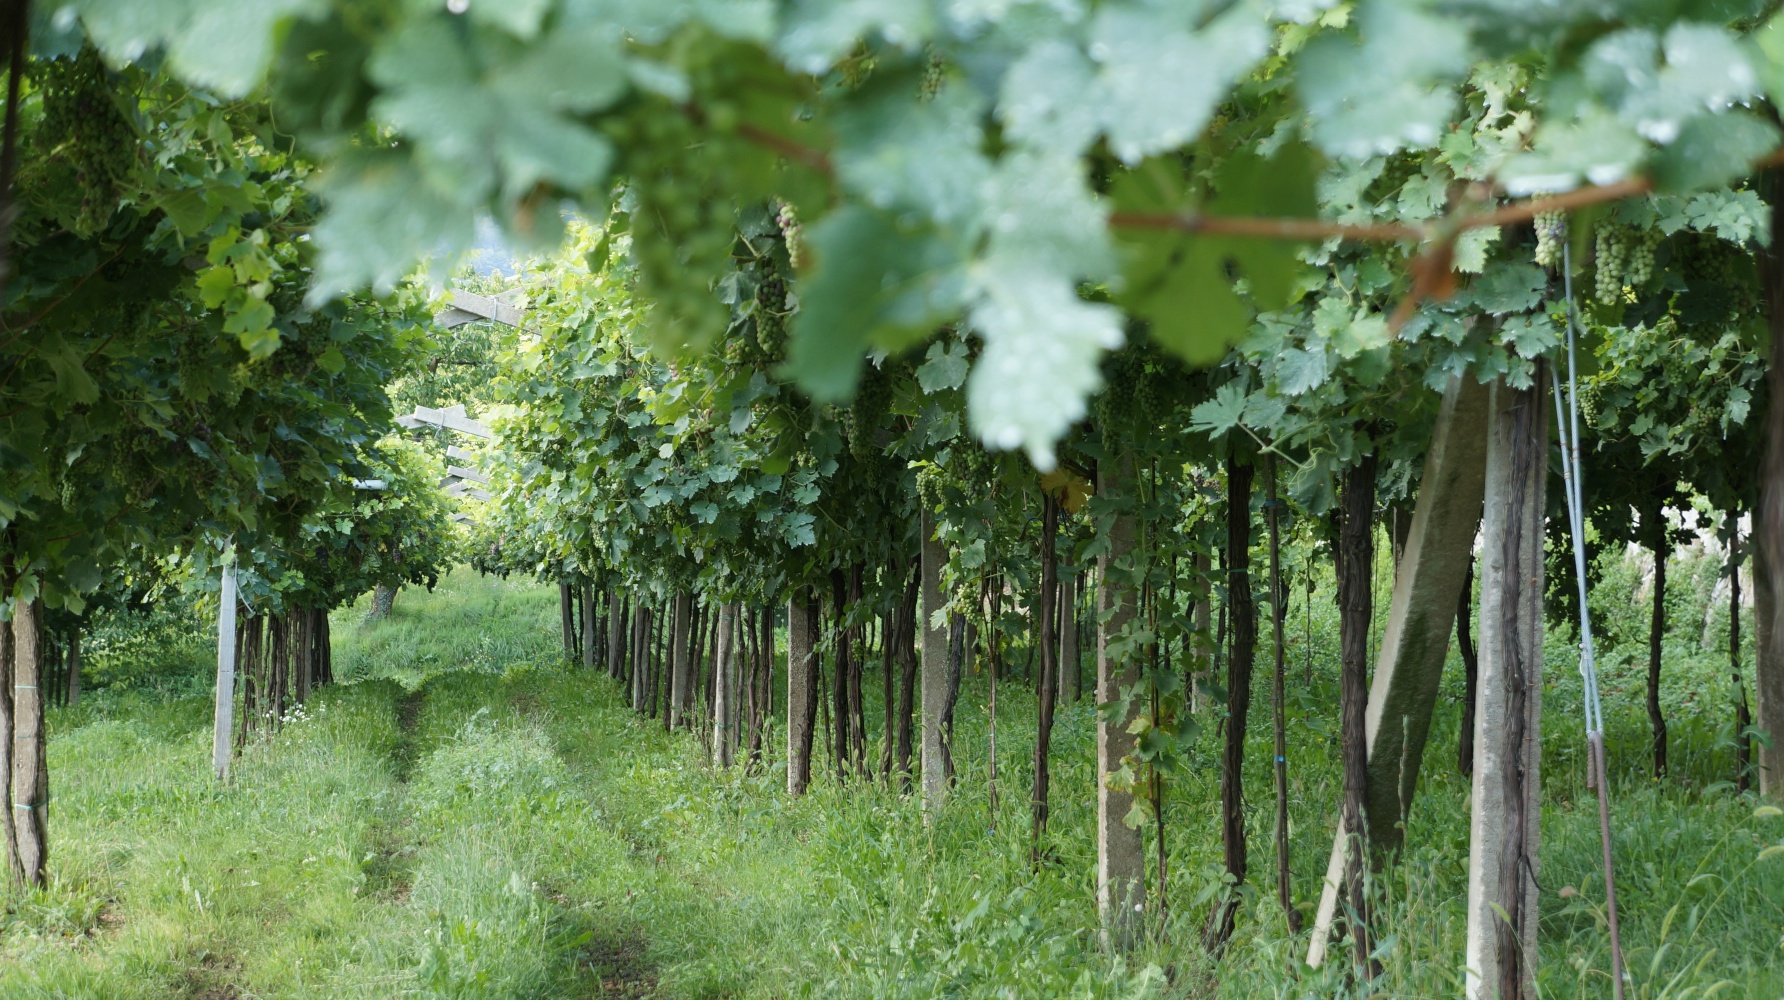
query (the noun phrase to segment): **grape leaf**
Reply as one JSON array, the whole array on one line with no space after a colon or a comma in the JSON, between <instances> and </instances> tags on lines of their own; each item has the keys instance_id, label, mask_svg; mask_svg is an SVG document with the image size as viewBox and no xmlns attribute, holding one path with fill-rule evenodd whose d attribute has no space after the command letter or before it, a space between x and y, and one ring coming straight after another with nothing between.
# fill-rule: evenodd
<instances>
[{"instance_id":1,"label":"grape leaf","mask_svg":"<svg viewBox=\"0 0 1784 1000\"><path fill-rule=\"evenodd\" d=\"M997 110L1009 139L1036 148L1043 148L1076 154L1088 146L1101 130L1101 117L1097 101L1085 99L1092 92L1094 67L1076 46L1059 39L1046 39L1026 52L1004 75Z\"/></svg>"},{"instance_id":2,"label":"grape leaf","mask_svg":"<svg viewBox=\"0 0 1784 1000\"><path fill-rule=\"evenodd\" d=\"M776 48L789 67L803 73L821 74L855 47L859 39L876 34L894 46L914 50L928 40L936 28L932 5L924 0L800 0L788 16Z\"/></svg>"},{"instance_id":3,"label":"grape leaf","mask_svg":"<svg viewBox=\"0 0 1784 1000\"><path fill-rule=\"evenodd\" d=\"M1674 141L1657 155L1650 170L1657 187L1663 190L1681 190L1709 187L1733 181L1751 172L1753 162L1772 150L1778 142L1778 128L1747 111L1737 110L1721 114L1700 114L1686 121Z\"/></svg>"},{"instance_id":4,"label":"grape leaf","mask_svg":"<svg viewBox=\"0 0 1784 1000\"><path fill-rule=\"evenodd\" d=\"M964 293L959 275L963 254L931 228L909 225L888 214L858 205L847 205L806 228L806 239L813 261L810 273L801 280L801 309L793 316L790 329L788 370L815 399L840 399L853 392L863 358L870 344L896 350L929 333L962 306Z\"/></svg>"},{"instance_id":5,"label":"grape leaf","mask_svg":"<svg viewBox=\"0 0 1784 1000\"><path fill-rule=\"evenodd\" d=\"M1100 106L1112 149L1127 164L1182 145L1199 136L1234 81L1268 51L1269 29L1257 10L1245 4L1235 5L1199 32L1191 30L1191 10L1177 5L1111 4L1099 8L1090 26L1090 55L1101 65L1094 93L1079 100Z\"/></svg>"},{"instance_id":6,"label":"grape leaf","mask_svg":"<svg viewBox=\"0 0 1784 1000\"><path fill-rule=\"evenodd\" d=\"M981 151L980 102L964 87L945 88L934 100L918 103L906 89L889 83L870 87L838 115L836 125L839 147L835 155L837 173L842 182L876 208L892 211L915 211L941 226L969 225L979 218L979 194L992 169Z\"/></svg>"},{"instance_id":7,"label":"grape leaf","mask_svg":"<svg viewBox=\"0 0 1784 1000\"><path fill-rule=\"evenodd\" d=\"M1312 135L1321 148L1332 155L1355 158L1435 145L1455 106L1455 92L1447 86L1471 62L1466 28L1454 20L1426 12L1412 0L1379 0L1359 6L1356 15L1361 41L1328 34L1312 39L1297 60L1296 91L1310 118Z\"/></svg>"},{"instance_id":8,"label":"grape leaf","mask_svg":"<svg viewBox=\"0 0 1784 1000\"><path fill-rule=\"evenodd\" d=\"M920 387L926 395L940 391L959 388L965 381L969 368L966 345L962 343L937 341L928 348L925 363L918 367L915 374Z\"/></svg>"},{"instance_id":9,"label":"grape leaf","mask_svg":"<svg viewBox=\"0 0 1784 1000\"><path fill-rule=\"evenodd\" d=\"M315 304L368 285L379 294L389 294L410 272L416 258L432 252L438 260L451 261L473 244L475 238L471 212L457 201L437 194L407 155L397 151L380 151L340 162L317 182L330 207L316 226L313 235L319 253L309 300Z\"/></svg>"},{"instance_id":10,"label":"grape leaf","mask_svg":"<svg viewBox=\"0 0 1784 1000\"><path fill-rule=\"evenodd\" d=\"M1299 396L1322 384L1328 376L1327 352L1322 348L1293 348L1283 352L1277 360L1276 375L1280 391L1291 396Z\"/></svg>"},{"instance_id":11,"label":"grape leaf","mask_svg":"<svg viewBox=\"0 0 1784 1000\"><path fill-rule=\"evenodd\" d=\"M980 296L970 312L972 326L986 344L968 380L968 419L990 446L1008 449L1023 446L1038 469L1049 470L1055 465L1054 444L1086 412L1085 399L1101 384L1096 362L1102 351L1120 346L1123 339L1121 314L1111 306L1083 301L1073 280L1019 261L992 257L978 263L976 281Z\"/></svg>"}]
</instances>

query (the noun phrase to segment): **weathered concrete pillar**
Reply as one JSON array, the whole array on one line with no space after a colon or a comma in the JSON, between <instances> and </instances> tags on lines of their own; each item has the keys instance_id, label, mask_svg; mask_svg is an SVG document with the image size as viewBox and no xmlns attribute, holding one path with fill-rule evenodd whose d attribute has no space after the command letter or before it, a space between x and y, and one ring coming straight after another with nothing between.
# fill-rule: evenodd
<instances>
[{"instance_id":1,"label":"weathered concrete pillar","mask_svg":"<svg viewBox=\"0 0 1784 1000\"><path fill-rule=\"evenodd\" d=\"M41 690L45 652L42 631L43 604L41 600L14 602L13 633L13 713L11 795L17 853L14 874L21 888L41 887L45 884L48 848L46 814L49 799L44 722L44 705Z\"/></svg>"},{"instance_id":2,"label":"weathered concrete pillar","mask_svg":"<svg viewBox=\"0 0 1784 1000\"><path fill-rule=\"evenodd\" d=\"M1480 524L1486 460L1490 391L1471 376L1449 381L1434 429L1391 600L1368 698L1365 725L1368 754L1365 817L1368 843L1378 855L1400 847L1438 692L1457 604L1473 558L1473 544ZM1309 966L1322 964L1338 909L1348 849L1355 839L1342 827L1335 838L1307 957Z\"/></svg>"},{"instance_id":3,"label":"weathered concrete pillar","mask_svg":"<svg viewBox=\"0 0 1784 1000\"><path fill-rule=\"evenodd\" d=\"M237 584L235 563L229 560L222 569L218 625L218 648L214 708L213 769L219 780L227 779L232 758L237 638Z\"/></svg>"},{"instance_id":4,"label":"weathered concrete pillar","mask_svg":"<svg viewBox=\"0 0 1784 1000\"><path fill-rule=\"evenodd\" d=\"M935 625L936 614L946 606L946 596L942 591L940 575L946 556L941 542L936 538L932 516L926 508L920 518L921 554L921 595L919 612L921 709L921 802L926 815L938 810L944 800L947 783L943 730L948 698L947 639L945 626Z\"/></svg>"},{"instance_id":5,"label":"weathered concrete pillar","mask_svg":"<svg viewBox=\"0 0 1784 1000\"><path fill-rule=\"evenodd\" d=\"M1466 946L1466 993L1470 1000L1523 1000L1534 995L1538 883L1540 719L1542 680L1544 496L1548 469L1548 406L1541 390L1548 378L1539 362L1532 389L1516 390L1500 382L1494 386L1490 423L1481 564L1481 633L1476 731L1476 766L1473 782Z\"/></svg>"},{"instance_id":6,"label":"weathered concrete pillar","mask_svg":"<svg viewBox=\"0 0 1784 1000\"><path fill-rule=\"evenodd\" d=\"M817 663L814 650L817 625L817 608L809 599L809 588L798 587L788 605L788 670L787 685L788 793L801 796L809 786L816 710L816 683Z\"/></svg>"},{"instance_id":7,"label":"weathered concrete pillar","mask_svg":"<svg viewBox=\"0 0 1784 1000\"><path fill-rule=\"evenodd\" d=\"M728 768L732 762L735 743L737 676L734 638L736 633L739 604L726 602L719 606L714 661L714 700L713 753L715 765Z\"/></svg>"},{"instance_id":8,"label":"weathered concrete pillar","mask_svg":"<svg viewBox=\"0 0 1784 1000\"><path fill-rule=\"evenodd\" d=\"M1105 945L1118 949L1132 948L1141 925L1145 891L1143 845L1140 830L1129 828L1124 821L1134 802L1131 793L1109 788L1108 776L1122 767L1122 761L1134 748L1135 738L1127 729L1139 707L1136 703L1126 717L1112 724L1099 718L1097 726L1097 895ZM1125 510L1111 517L1108 548L1098 561L1097 704L1115 701L1122 687L1133 685L1139 678L1139 658L1130 654L1117 658L1110 649L1136 615L1129 562L1135 535L1134 515ZM1110 501L1130 499L1135 474L1130 453L1100 462L1097 496Z\"/></svg>"}]
</instances>

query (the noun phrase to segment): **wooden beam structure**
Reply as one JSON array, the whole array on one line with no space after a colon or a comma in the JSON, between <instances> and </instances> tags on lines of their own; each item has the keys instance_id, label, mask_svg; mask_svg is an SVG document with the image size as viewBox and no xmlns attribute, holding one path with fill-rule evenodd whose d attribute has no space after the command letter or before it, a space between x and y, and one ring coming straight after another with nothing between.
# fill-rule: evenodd
<instances>
[{"instance_id":1,"label":"wooden beam structure","mask_svg":"<svg viewBox=\"0 0 1784 1000\"><path fill-rule=\"evenodd\" d=\"M448 305L434 316L435 324L448 329L478 321L491 321L518 328L523 325L525 314L507 300L518 296L518 289L493 297L484 296L464 291L452 290L447 293L446 300Z\"/></svg>"},{"instance_id":2,"label":"wooden beam structure","mask_svg":"<svg viewBox=\"0 0 1784 1000\"><path fill-rule=\"evenodd\" d=\"M460 404L448 408L440 409L418 406L412 414L396 417L397 424L405 429L415 429L423 427L437 427L485 439L494 439L494 432L486 425L467 416L464 405Z\"/></svg>"}]
</instances>

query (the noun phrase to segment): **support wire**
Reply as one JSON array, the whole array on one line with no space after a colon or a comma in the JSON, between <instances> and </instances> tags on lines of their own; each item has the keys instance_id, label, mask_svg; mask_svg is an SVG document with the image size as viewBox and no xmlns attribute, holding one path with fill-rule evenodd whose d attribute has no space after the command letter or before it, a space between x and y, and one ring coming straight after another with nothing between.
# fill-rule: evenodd
<instances>
[{"instance_id":1,"label":"support wire","mask_svg":"<svg viewBox=\"0 0 1784 1000\"><path fill-rule=\"evenodd\" d=\"M1616 899L1602 712L1590 617L1586 566L1577 379L1577 319L1571 274L1570 248L1564 241L1562 264L1567 313L1567 382L1565 410L1557 366L1551 366L1551 378L1562 450L1562 467L1579 597L1580 633L1579 669L1582 679L1582 707L1588 746L1588 786L1596 789L1598 799L1607 920L1610 940L1614 1000L1624 1000L1623 962Z\"/></svg>"}]
</instances>

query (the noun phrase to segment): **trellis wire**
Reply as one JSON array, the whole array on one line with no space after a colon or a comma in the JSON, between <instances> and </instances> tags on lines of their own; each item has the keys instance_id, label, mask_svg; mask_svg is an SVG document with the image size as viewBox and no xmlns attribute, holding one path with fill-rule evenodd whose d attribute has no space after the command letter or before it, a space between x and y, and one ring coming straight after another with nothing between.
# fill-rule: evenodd
<instances>
[{"instance_id":1,"label":"trellis wire","mask_svg":"<svg viewBox=\"0 0 1784 1000\"><path fill-rule=\"evenodd\" d=\"M1576 353L1577 323L1571 276L1570 246L1564 241L1562 258L1567 325L1567 385L1565 414L1562 389L1556 365L1550 371L1562 452L1562 467L1579 597L1580 633L1580 671L1582 679L1582 708L1589 747L1588 784L1596 789L1599 808L1603 868L1606 885L1606 910L1611 949L1611 971L1615 1000L1624 1000L1623 964L1616 901L1601 700L1596 669L1588 597L1583 510Z\"/></svg>"}]
</instances>

